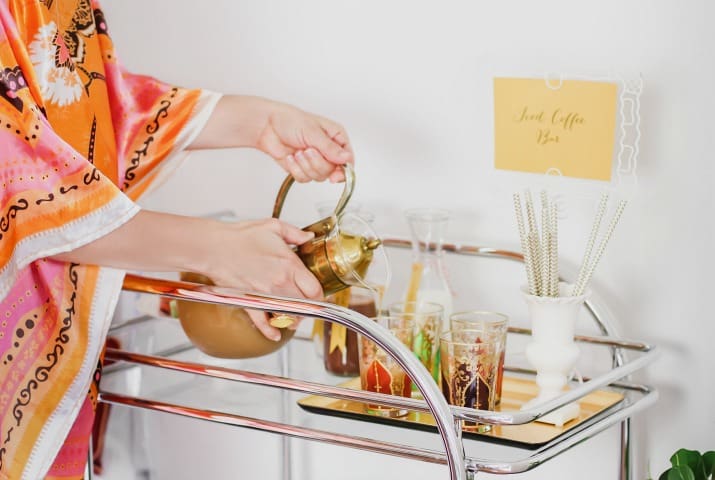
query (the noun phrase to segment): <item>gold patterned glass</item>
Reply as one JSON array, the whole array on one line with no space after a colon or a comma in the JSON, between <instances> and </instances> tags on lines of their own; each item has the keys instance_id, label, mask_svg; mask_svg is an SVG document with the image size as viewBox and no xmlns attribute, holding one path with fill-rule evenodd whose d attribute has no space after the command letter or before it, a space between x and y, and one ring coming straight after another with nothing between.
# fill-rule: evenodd
<instances>
[{"instance_id":1,"label":"gold patterned glass","mask_svg":"<svg viewBox=\"0 0 715 480\"><path fill-rule=\"evenodd\" d=\"M398 363L384 350L368 338L360 335L359 342L359 362L361 385L363 390L406 397L411 397L411 380ZM414 326L412 321L396 317L378 317L373 320L386 328L404 344L409 348L412 343ZM408 414L406 409L377 405L367 404L367 412L376 415L390 417L399 417Z\"/></svg>"},{"instance_id":2,"label":"gold patterned glass","mask_svg":"<svg viewBox=\"0 0 715 480\"><path fill-rule=\"evenodd\" d=\"M443 393L448 402L452 405L483 410L493 410L495 406L495 389L500 348L498 340L481 339L482 332L478 330L453 330L443 333L440 338L441 364L442 377L441 384ZM473 422L463 421L463 428L469 431L486 432L491 429L491 425L479 424Z\"/></svg>"},{"instance_id":3,"label":"gold patterned glass","mask_svg":"<svg viewBox=\"0 0 715 480\"><path fill-rule=\"evenodd\" d=\"M390 305L389 310L390 316L401 318L413 322L415 330L412 345L412 350L423 365L431 374L439 385L439 336L442 330L443 306L436 303L424 302L400 302Z\"/></svg>"},{"instance_id":4,"label":"gold patterned glass","mask_svg":"<svg viewBox=\"0 0 715 480\"><path fill-rule=\"evenodd\" d=\"M483 333L481 338L498 339L500 348L498 368L495 392L495 404L499 404L501 400L501 395L503 379L504 363L508 325L508 317L501 313L486 311L465 311L452 314L450 317L450 330L481 330Z\"/></svg>"}]
</instances>

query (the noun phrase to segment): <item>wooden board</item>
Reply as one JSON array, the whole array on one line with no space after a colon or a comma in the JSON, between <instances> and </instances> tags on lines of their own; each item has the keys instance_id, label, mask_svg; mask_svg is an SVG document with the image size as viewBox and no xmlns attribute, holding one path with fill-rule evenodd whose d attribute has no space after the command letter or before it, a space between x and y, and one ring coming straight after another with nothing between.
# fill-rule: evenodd
<instances>
[{"instance_id":1,"label":"wooden board","mask_svg":"<svg viewBox=\"0 0 715 480\"><path fill-rule=\"evenodd\" d=\"M599 390L580 398L580 416L559 427L550 424L535 422L523 425L495 426L488 433L463 432L464 438L472 438L534 449L541 447L589 419L614 406L624 399L622 394L613 391ZM298 401L299 406L310 412L355 419L371 422L429 431L436 431L436 424L432 414L421 412L409 412L407 416L399 418L388 418L367 413L365 403L319 396L309 396ZM524 403L536 396L537 386L533 380L513 377L504 377L501 403L495 410L500 411L518 411ZM354 378L339 386L360 390L360 378Z\"/></svg>"}]
</instances>

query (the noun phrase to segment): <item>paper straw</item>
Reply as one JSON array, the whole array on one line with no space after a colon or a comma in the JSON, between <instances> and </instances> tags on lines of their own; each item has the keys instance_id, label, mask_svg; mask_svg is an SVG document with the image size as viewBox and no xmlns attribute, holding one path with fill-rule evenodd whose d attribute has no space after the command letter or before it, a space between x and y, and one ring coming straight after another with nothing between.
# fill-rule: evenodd
<instances>
[{"instance_id":1,"label":"paper straw","mask_svg":"<svg viewBox=\"0 0 715 480\"><path fill-rule=\"evenodd\" d=\"M424 265L419 262L413 262L412 269L410 279L408 286L405 302L411 305L417 301L418 292L420 287L422 274L424 269Z\"/></svg>"},{"instance_id":2,"label":"paper straw","mask_svg":"<svg viewBox=\"0 0 715 480\"><path fill-rule=\"evenodd\" d=\"M541 257L541 267L542 273L541 292L542 296L551 296L551 269L550 265L551 261L551 233L549 228L542 227L542 239L541 244L542 248Z\"/></svg>"},{"instance_id":3,"label":"paper straw","mask_svg":"<svg viewBox=\"0 0 715 480\"><path fill-rule=\"evenodd\" d=\"M550 210L551 218L551 244L550 248L551 260L550 266L551 282L551 296L555 297L559 297L559 278L558 255L558 211L556 203L552 202Z\"/></svg>"},{"instance_id":4,"label":"paper straw","mask_svg":"<svg viewBox=\"0 0 715 480\"><path fill-rule=\"evenodd\" d=\"M525 199L529 231L529 233L534 232L538 232L536 223L534 210L533 203L530 191L528 189L525 193Z\"/></svg>"},{"instance_id":5,"label":"paper straw","mask_svg":"<svg viewBox=\"0 0 715 480\"><path fill-rule=\"evenodd\" d=\"M514 193L513 198L515 211L524 261L526 270L529 293L536 296L536 285L534 277L533 259L525 230L521 205L521 200L518 193Z\"/></svg>"},{"instance_id":6,"label":"paper straw","mask_svg":"<svg viewBox=\"0 0 715 480\"><path fill-rule=\"evenodd\" d=\"M583 281L580 285L577 285L578 290L574 290L574 296L581 295L585 289L592 276L595 269L603 253L622 214L627 202L623 200L620 201L615 214L611 222L605 235L600 244L593 261L589 267L586 275Z\"/></svg>"},{"instance_id":7,"label":"paper straw","mask_svg":"<svg viewBox=\"0 0 715 480\"><path fill-rule=\"evenodd\" d=\"M544 295L543 289L542 274L541 261L542 253L539 246L538 231L531 231L528 235L528 245L532 259L533 272L535 284L535 295L540 296Z\"/></svg>"},{"instance_id":8,"label":"paper straw","mask_svg":"<svg viewBox=\"0 0 715 480\"><path fill-rule=\"evenodd\" d=\"M551 239L552 233L550 229L549 212L549 206L546 191L542 190L540 194L541 204L541 225L542 229L541 238L541 267L542 275L541 279L543 296L551 296L551 272L550 268L551 262Z\"/></svg>"},{"instance_id":9,"label":"paper straw","mask_svg":"<svg viewBox=\"0 0 715 480\"><path fill-rule=\"evenodd\" d=\"M536 291L536 295L542 296L543 292L542 283L541 247L539 238L538 229L535 218L533 203L530 190L525 190L525 199L528 225L529 229L528 234L532 257L532 263L534 271Z\"/></svg>"},{"instance_id":10,"label":"paper straw","mask_svg":"<svg viewBox=\"0 0 715 480\"><path fill-rule=\"evenodd\" d=\"M574 294L575 296L577 291L581 291L589 268L589 264L591 255L602 219L605 212L608 200L608 193L604 192L601 197L599 207L592 228L582 262L581 266L574 289Z\"/></svg>"},{"instance_id":11,"label":"paper straw","mask_svg":"<svg viewBox=\"0 0 715 480\"><path fill-rule=\"evenodd\" d=\"M550 221L549 219L550 215L549 204L546 191L543 189L540 193L541 205L541 212L542 238L542 242L544 242L544 235L550 227Z\"/></svg>"}]
</instances>

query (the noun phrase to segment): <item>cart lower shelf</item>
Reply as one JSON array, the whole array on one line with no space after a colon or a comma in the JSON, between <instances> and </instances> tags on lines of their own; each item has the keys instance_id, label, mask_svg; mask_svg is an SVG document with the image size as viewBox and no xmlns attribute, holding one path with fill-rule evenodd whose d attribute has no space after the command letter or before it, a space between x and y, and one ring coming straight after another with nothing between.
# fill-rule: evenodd
<instances>
[{"instance_id":1,"label":"cart lower shelf","mask_svg":"<svg viewBox=\"0 0 715 480\"><path fill-rule=\"evenodd\" d=\"M603 330L604 336L576 336L575 340L585 347L610 350L612 367L552 400L520 411L521 404L535 395L534 386L508 381L501 412L481 411L448 406L439 388L411 351L381 326L350 310L321 302L282 298L176 281L127 275L124 290L182 300L206 302L316 318L341 324L372 340L394 357L425 396L426 402L334 386L319 373L323 369L309 368L306 361L311 355L290 353L301 343L312 348L312 342L292 342L280 351L280 371L275 374L261 373L267 359L260 359L259 371L234 368L246 362L218 367L212 359L178 360L172 347L160 354L154 345L143 353L107 348L105 358L119 362L115 375L105 375L99 399L106 403L169 413L199 420L269 432L285 436L364 450L409 459L448 465L451 480L469 480L477 473L513 474L528 471L615 425L621 423L621 479L628 479L629 418L656 402L657 392L648 386L622 381L654 360L655 349L646 343L611 337L599 314L598 305L587 302L586 307ZM326 406L349 402L367 402L422 412L420 418L432 414L432 425L406 421L407 427L429 429L436 423L439 434L402 435L402 428L375 425L367 437L356 428L335 429L332 423L316 429L328 416L308 413L309 408L333 415L350 413ZM230 402L218 409L211 409L211 403L223 403L223 396L207 395L202 386L203 382L238 384L253 388L268 387L281 390L280 410L271 419L251 410L257 407ZM535 421L557 408L576 401L582 403L583 416L559 429ZM526 451L517 458L484 458L481 447L487 441L520 442ZM493 425L493 433L473 440L456 425L463 420ZM454 247L454 253L513 259L519 255L482 247ZM136 338L141 324L152 319L127 322L127 331ZM510 335L530 335L530 330L510 326ZM387 437L399 431L397 441L378 440L377 429ZM190 385L172 384L173 375L183 376ZM351 413L364 424L365 416L363 407ZM185 395L198 396L195 402L185 402ZM314 403L307 405L304 395L313 395ZM522 367L509 370L534 375ZM113 376L118 389L106 382ZM321 403L316 396L333 398ZM293 416L291 408L304 414ZM346 421L355 428L359 422ZM505 432L520 432L511 437ZM174 330L178 323L172 320Z\"/></svg>"},{"instance_id":2,"label":"cart lower shelf","mask_svg":"<svg viewBox=\"0 0 715 480\"><path fill-rule=\"evenodd\" d=\"M497 443L522 448L537 449L558 438L588 421L607 412L624 400L624 395L615 391L598 390L583 397L578 403L580 407L579 416L560 427L544 423L536 422L520 425L493 425L488 432L480 433L464 428L462 432L463 437ZM368 412L366 403L315 395L298 400L298 405L305 410L314 413L358 420L368 422L402 427L425 431L437 432L436 422L431 414L424 412L409 411L404 417L386 417ZM518 411L522 405L536 396L538 388L534 380L516 377L506 376L503 381L502 400L495 411ZM341 384L342 387L360 390L360 378L354 378Z\"/></svg>"}]
</instances>

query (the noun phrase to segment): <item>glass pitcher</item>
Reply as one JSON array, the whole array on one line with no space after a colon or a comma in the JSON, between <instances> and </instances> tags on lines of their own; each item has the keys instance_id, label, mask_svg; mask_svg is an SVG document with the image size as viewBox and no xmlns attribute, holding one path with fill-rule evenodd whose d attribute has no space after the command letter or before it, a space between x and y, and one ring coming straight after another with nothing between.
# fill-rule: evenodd
<instances>
[{"instance_id":1,"label":"glass pitcher","mask_svg":"<svg viewBox=\"0 0 715 480\"><path fill-rule=\"evenodd\" d=\"M448 211L437 209L411 209L404 213L410 229L413 253L412 270L407 290L404 298L405 302L427 302L442 305L444 311L443 320L449 318L453 309L453 296L447 280L447 273L443 261L443 251L442 247L450 215Z\"/></svg>"}]
</instances>

